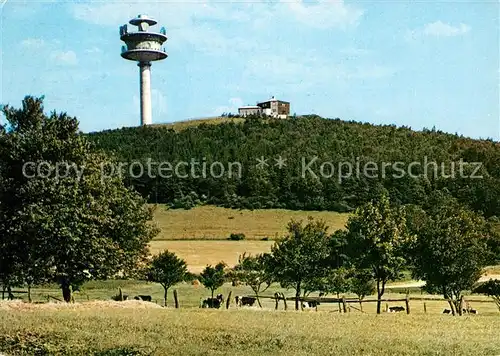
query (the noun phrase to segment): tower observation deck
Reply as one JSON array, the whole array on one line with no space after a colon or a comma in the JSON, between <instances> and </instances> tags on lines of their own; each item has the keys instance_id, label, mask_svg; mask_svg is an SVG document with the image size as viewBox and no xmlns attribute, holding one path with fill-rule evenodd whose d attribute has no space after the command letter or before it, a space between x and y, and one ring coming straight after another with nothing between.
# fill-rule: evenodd
<instances>
[{"instance_id":1,"label":"tower observation deck","mask_svg":"<svg viewBox=\"0 0 500 356\"><path fill-rule=\"evenodd\" d=\"M138 31L132 32L128 32L127 24L120 27L120 38L126 45L122 46L122 51L121 56L125 59L136 61L140 69L141 125L148 125L152 124L151 94L151 62L165 59L168 55L162 46L167 40L166 31L164 27L161 28L159 33L148 31L150 27L156 25L157 21L145 15L139 15L135 18L130 20L129 24L138 27Z\"/></svg>"}]
</instances>

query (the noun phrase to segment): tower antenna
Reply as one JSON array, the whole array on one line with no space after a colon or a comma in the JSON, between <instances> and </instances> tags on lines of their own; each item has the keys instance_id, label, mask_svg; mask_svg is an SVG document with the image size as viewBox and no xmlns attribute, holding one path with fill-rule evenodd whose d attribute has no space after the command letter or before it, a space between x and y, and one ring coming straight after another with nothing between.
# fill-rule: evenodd
<instances>
[{"instance_id":1,"label":"tower antenna","mask_svg":"<svg viewBox=\"0 0 500 356\"><path fill-rule=\"evenodd\" d=\"M162 48L162 44L167 41L166 31L164 27L161 28L160 33L153 32L149 32L149 27L157 24L157 21L145 15L139 15L135 18L130 20L129 24L139 27L137 32L128 32L127 24L120 27L120 38L126 45L122 46L122 51L121 56L126 59L138 62L140 77L140 96L141 126L152 125L151 88L151 62L166 59L168 56L164 48Z\"/></svg>"}]
</instances>

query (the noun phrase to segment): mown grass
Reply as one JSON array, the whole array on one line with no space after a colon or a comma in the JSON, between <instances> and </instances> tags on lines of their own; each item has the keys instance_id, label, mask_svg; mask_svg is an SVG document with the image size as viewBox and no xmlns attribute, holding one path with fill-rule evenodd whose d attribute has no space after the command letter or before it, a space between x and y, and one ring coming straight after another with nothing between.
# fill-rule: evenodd
<instances>
[{"instance_id":1,"label":"mown grass","mask_svg":"<svg viewBox=\"0 0 500 356\"><path fill-rule=\"evenodd\" d=\"M145 309L117 308L112 305L95 310L84 308L53 310L0 310L0 351L13 355L226 355L462 355L500 355L500 340L498 333L500 322L498 315L490 316L452 317L447 315L365 314L340 314L332 312L305 312L258 310Z\"/></svg>"},{"instance_id":2,"label":"mown grass","mask_svg":"<svg viewBox=\"0 0 500 356\"><path fill-rule=\"evenodd\" d=\"M150 249L152 254L156 254L164 250L169 250L186 261L190 271L194 273L199 273L209 264L214 265L223 260L227 265L232 267L237 264L239 255L245 253L254 255L260 253L269 252L273 242L271 241L178 241L155 241L150 242Z\"/></svg>"},{"instance_id":3,"label":"mown grass","mask_svg":"<svg viewBox=\"0 0 500 356\"><path fill-rule=\"evenodd\" d=\"M323 219L330 228L331 232L344 227L350 214L322 211L296 211L280 209L245 210L229 209L212 206L200 206L189 210L179 209L169 209L161 205L155 210L155 220L162 232L154 240L177 240L182 239L191 240L196 239L225 240L233 233L244 233L247 240L259 240L266 238L273 239L286 233L286 227L290 219L305 220L310 216L316 219Z\"/></svg>"},{"instance_id":4,"label":"mown grass","mask_svg":"<svg viewBox=\"0 0 500 356\"><path fill-rule=\"evenodd\" d=\"M229 266L233 266L237 263L239 255L245 252L252 254L269 252L273 240L287 233L286 226L290 220L306 220L309 216L326 221L331 232L344 227L349 215L334 212L302 211L295 211L278 209L256 210L243 210L229 209L212 206L200 206L189 210L179 209L169 209L160 204L155 211L155 221L160 229L160 233L150 244L152 254L156 254L167 249L187 261L189 270L194 273L200 273L207 265L225 261ZM237 241L230 241L226 240L233 233L241 233L245 234L245 240ZM262 240L267 237L267 241Z\"/></svg>"}]
</instances>

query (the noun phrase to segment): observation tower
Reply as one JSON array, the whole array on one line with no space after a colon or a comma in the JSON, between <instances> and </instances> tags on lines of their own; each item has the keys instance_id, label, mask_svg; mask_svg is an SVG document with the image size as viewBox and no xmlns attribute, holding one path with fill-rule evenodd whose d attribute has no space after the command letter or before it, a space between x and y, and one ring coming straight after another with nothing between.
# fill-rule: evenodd
<instances>
[{"instance_id":1,"label":"observation tower","mask_svg":"<svg viewBox=\"0 0 500 356\"><path fill-rule=\"evenodd\" d=\"M128 32L127 24L120 27L120 39L126 43L122 47L121 56L126 59L138 62L140 70L140 94L141 126L152 124L151 91L151 62L166 59L168 55L162 45L167 39L165 27L161 28L159 33L155 32L149 32L149 27L157 24L157 21L145 15L139 15L135 18L130 20L128 23L139 28L134 32Z\"/></svg>"}]
</instances>

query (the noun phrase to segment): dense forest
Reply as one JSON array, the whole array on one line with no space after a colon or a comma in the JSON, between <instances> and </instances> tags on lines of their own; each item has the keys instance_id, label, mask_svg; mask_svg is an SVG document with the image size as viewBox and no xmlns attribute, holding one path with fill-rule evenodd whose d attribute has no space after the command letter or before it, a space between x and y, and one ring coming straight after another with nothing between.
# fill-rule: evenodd
<instances>
[{"instance_id":1,"label":"dense forest","mask_svg":"<svg viewBox=\"0 0 500 356\"><path fill-rule=\"evenodd\" d=\"M489 217L500 217L500 143L492 140L476 140L434 130L414 131L410 128L326 119L314 115L281 120L252 117L241 123L228 122L217 125L202 124L179 131L160 126L126 128L87 134L89 138L98 147L115 155L117 161L129 163L122 167L128 183L153 203L165 203L171 206L188 208L200 203L207 203L236 208L279 208L313 210L350 211L386 191L394 203L424 205L430 191L446 190L461 202ZM143 162L145 168L149 159L153 162L169 162L174 168L178 162L199 161L198 165L178 165L182 177L159 177L153 166L154 175L141 174L138 166L130 164L135 161ZM221 162L227 172L220 177L211 177L210 169L212 162ZM241 176L237 170L229 170L232 162L241 163ZM378 166L376 171L362 172L366 164ZM265 167L256 167L261 157L267 159ZM287 166L278 166L275 160L281 156ZM436 162L438 166L430 165L424 169L426 162ZM354 169L349 176L348 163ZM413 174L400 174L402 169ZM213 170L219 175L221 167ZM459 165L460 161L471 163Z\"/></svg>"}]
</instances>

